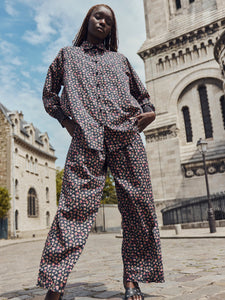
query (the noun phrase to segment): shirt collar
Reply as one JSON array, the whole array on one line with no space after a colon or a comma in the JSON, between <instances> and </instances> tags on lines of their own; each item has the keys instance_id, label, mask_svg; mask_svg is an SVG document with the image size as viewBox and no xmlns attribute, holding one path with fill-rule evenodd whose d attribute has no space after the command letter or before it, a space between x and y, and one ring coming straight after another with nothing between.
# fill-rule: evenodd
<instances>
[{"instance_id":1,"label":"shirt collar","mask_svg":"<svg viewBox=\"0 0 225 300\"><path fill-rule=\"evenodd\" d=\"M101 50L105 51L106 49L104 44L103 43L97 44L95 45L87 41L83 41L81 45L81 47L85 50L90 50L95 48Z\"/></svg>"}]
</instances>

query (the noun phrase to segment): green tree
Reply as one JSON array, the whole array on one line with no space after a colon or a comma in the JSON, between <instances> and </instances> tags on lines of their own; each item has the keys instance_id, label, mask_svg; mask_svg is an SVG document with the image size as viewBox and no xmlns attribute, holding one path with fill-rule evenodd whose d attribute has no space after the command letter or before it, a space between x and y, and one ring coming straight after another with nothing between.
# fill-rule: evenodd
<instances>
[{"instance_id":1,"label":"green tree","mask_svg":"<svg viewBox=\"0 0 225 300\"><path fill-rule=\"evenodd\" d=\"M60 194L61 193L62 183L63 179L64 169L59 169L61 168L57 167L56 172L56 189L57 203L58 206Z\"/></svg>"},{"instance_id":2,"label":"green tree","mask_svg":"<svg viewBox=\"0 0 225 300\"><path fill-rule=\"evenodd\" d=\"M107 173L105 185L103 190L103 194L101 202L103 204L116 204L118 203L116 193L115 187L115 183L112 175L109 169L108 168Z\"/></svg>"},{"instance_id":3,"label":"green tree","mask_svg":"<svg viewBox=\"0 0 225 300\"><path fill-rule=\"evenodd\" d=\"M7 189L3 187L0 187L0 218L4 218L7 214L7 213L11 207L10 202L10 200L11 198Z\"/></svg>"},{"instance_id":4,"label":"green tree","mask_svg":"<svg viewBox=\"0 0 225 300\"><path fill-rule=\"evenodd\" d=\"M116 193L114 180L111 173L109 169L108 168L107 173L105 185L103 190L103 194L102 198L101 203L106 204L116 204L118 203ZM64 170L57 167L56 172L56 188L57 202L57 206L58 204L61 191L63 178Z\"/></svg>"}]
</instances>

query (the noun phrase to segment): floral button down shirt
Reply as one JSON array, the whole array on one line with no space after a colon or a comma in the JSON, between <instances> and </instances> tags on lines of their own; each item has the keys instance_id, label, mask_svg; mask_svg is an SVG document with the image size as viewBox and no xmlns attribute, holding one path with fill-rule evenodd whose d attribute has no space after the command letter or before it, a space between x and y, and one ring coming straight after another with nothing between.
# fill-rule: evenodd
<instances>
[{"instance_id":1,"label":"floral button down shirt","mask_svg":"<svg viewBox=\"0 0 225 300\"><path fill-rule=\"evenodd\" d=\"M43 91L43 100L46 111L61 123L66 118L70 118L74 120L77 127L74 134L78 135L85 140L90 148L97 150L103 150L104 142L110 152L124 146L130 142L138 130L136 121L134 117L143 112L154 110L154 106L150 103L150 96L126 57L119 53L106 50L103 44L95 46L86 41L79 47L74 46L62 48L53 62L49 67ZM59 96L62 85L63 89Z\"/></svg>"}]
</instances>

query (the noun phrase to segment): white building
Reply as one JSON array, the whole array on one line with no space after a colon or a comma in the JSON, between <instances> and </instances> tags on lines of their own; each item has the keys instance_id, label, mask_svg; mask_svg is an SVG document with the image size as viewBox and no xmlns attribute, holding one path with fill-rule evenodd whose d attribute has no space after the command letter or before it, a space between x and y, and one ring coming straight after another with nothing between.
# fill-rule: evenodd
<instances>
[{"instance_id":1,"label":"white building","mask_svg":"<svg viewBox=\"0 0 225 300\"><path fill-rule=\"evenodd\" d=\"M146 84L151 96L152 101L155 105L157 114L156 120L145 130L147 154L149 158L153 189L160 223L162 222L160 210L164 207L206 195L206 190L202 157L195 146L199 138L205 139L208 143L208 151L206 157L207 169L211 194L225 192L225 102L220 68L214 58L213 52L216 39L225 27L225 11L224 0L144 0L146 28L146 40L138 52L144 61L146 76Z\"/></svg>"},{"instance_id":2,"label":"white building","mask_svg":"<svg viewBox=\"0 0 225 300\"><path fill-rule=\"evenodd\" d=\"M47 133L42 133L32 125L24 121L22 113L9 111L0 103L0 186L7 188L11 196L11 208L8 215L8 237L14 237L18 236L27 237L37 236L46 233L52 221L56 211L56 175L54 150L50 143Z\"/></svg>"}]
</instances>

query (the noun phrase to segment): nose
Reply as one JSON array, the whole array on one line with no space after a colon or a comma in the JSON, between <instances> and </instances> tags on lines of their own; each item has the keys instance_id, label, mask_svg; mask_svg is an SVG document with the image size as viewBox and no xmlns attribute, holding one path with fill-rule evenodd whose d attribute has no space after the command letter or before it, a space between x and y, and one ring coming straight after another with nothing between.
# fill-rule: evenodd
<instances>
[{"instance_id":1,"label":"nose","mask_svg":"<svg viewBox=\"0 0 225 300\"><path fill-rule=\"evenodd\" d=\"M100 21L100 24L104 26L105 26L106 22L104 18L103 17Z\"/></svg>"}]
</instances>

